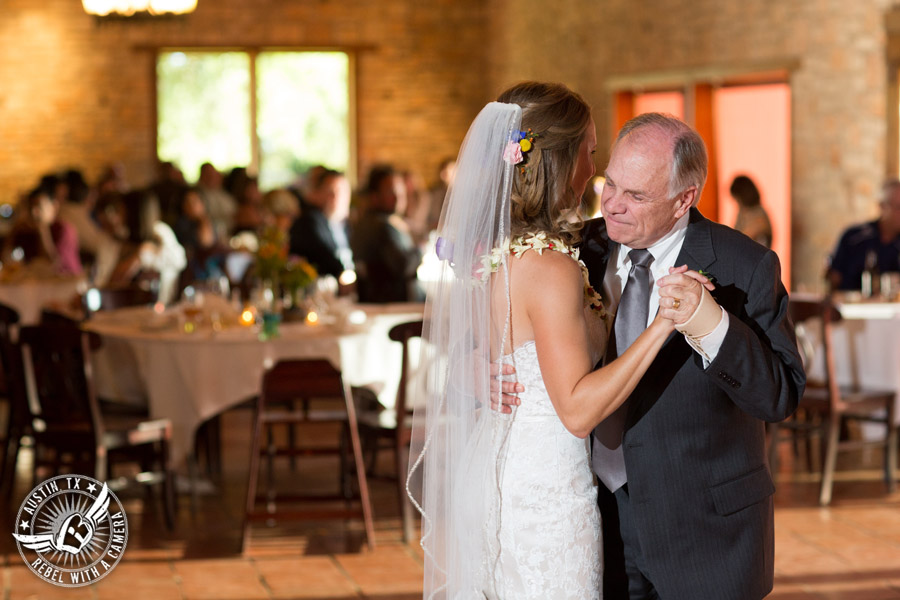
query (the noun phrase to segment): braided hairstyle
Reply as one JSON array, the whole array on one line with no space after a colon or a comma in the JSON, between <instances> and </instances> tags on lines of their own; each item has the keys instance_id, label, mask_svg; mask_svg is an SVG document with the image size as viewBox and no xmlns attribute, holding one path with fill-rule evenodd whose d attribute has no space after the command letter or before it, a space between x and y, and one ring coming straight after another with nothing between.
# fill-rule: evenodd
<instances>
[{"instance_id":1,"label":"braided hairstyle","mask_svg":"<svg viewBox=\"0 0 900 600\"><path fill-rule=\"evenodd\" d=\"M591 109L580 96L560 83L523 82L512 87L501 94L497 101L518 104L522 109L521 129L526 131L530 129L534 137L533 148L524 154L524 161L515 167L511 203L511 232L514 237L532 231L544 231L570 244L579 242L582 219L572 219L573 209L580 203L571 185L579 148L591 120Z\"/></svg>"}]
</instances>

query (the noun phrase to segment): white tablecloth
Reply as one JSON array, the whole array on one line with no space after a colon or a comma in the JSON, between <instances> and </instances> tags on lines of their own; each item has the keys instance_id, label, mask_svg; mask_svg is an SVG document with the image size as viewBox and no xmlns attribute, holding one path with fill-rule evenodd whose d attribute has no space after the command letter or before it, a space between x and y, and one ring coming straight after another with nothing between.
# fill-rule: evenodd
<instances>
[{"instance_id":1,"label":"white tablecloth","mask_svg":"<svg viewBox=\"0 0 900 600\"><path fill-rule=\"evenodd\" d=\"M87 284L83 277L59 277L48 279L27 279L11 282L0 282L0 302L15 309L19 314L22 325L32 325L39 322L42 309L66 305L72 298L85 291Z\"/></svg>"},{"instance_id":2,"label":"white tablecloth","mask_svg":"<svg viewBox=\"0 0 900 600\"><path fill-rule=\"evenodd\" d=\"M176 327L151 331L146 324L155 322L149 309L126 309L98 314L84 326L104 338L104 346L93 356L94 376L98 395L111 398L138 397L145 393L152 418L170 418L173 424L172 463L180 465L191 450L196 429L204 421L257 394L265 368L284 358L325 358L342 371L346 381L351 385L371 387L385 406L393 406L399 380L401 346L388 338L389 329L399 323L422 318L422 304L359 306L367 315L365 323L343 331L331 326L285 323L280 326L280 338L260 342L256 328L231 327L217 332L203 328L189 334Z\"/></svg>"}]
</instances>

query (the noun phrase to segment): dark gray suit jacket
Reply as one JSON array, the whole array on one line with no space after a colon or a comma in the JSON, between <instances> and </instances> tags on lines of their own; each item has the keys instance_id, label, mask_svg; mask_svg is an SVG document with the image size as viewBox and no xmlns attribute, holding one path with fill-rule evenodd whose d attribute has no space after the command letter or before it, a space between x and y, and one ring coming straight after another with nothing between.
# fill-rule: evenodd
<instances>
[{"instance_id":1,"label":"dark gray suit jacket","mask_svg":"<svg viewBox=\"0 0 900 600\"><path fill-rule=\"evenodd\" d=\"M692 208L684 244L676 262L715 276L714 299L729 312L730 323L721 349L707 369L680 333L673 333L629 399L623 445L631 503L634 509L635 526L650 577L661 597L667 600L754 600L764 597L773 587L773 481L767 465L765 446L765 422L781 421L794 413L806 382L788 311L788 297L780 278L780 265L776 254L730 228L711 222ZM601 288L612 243L601 220L587 222L581 254L596 290Z\"/></svg>"}]
</instances>

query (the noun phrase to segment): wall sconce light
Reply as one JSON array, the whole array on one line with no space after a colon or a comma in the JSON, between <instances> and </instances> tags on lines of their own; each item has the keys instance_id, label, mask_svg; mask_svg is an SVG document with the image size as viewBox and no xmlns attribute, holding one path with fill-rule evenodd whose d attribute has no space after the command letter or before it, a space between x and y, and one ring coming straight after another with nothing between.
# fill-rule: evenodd
<instances>
[{"instance_id":1,"label":"wall sconce light","mask_svg":"<svg viewBox=\"0 0 900 600\"><path fill-rule=\"evenodd\" d=\"M82 0L83 9L89 14L102 17L112 16L127 17L138 15L148 15L152 16L167 15L179 15L191 13L196 9L198 0Z\"/></svg>"}]
</instances>

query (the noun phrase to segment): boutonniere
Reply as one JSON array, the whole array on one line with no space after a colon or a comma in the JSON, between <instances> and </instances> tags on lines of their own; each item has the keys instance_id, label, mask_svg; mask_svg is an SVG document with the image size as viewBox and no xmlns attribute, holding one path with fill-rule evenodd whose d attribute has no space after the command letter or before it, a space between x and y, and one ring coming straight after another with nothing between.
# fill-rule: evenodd
<instances>
[{"instance_id":1,"label":"boutonniere","mask_svg":"<svg viewBox=\"0 0 900 600\"><path fill-rule=\"evenodd\" d=\"M717 280L715 276L709 272L699 268L698 273L701 275L705 276L713 285L717 285Z\"/></svg>"}]
</instances>

